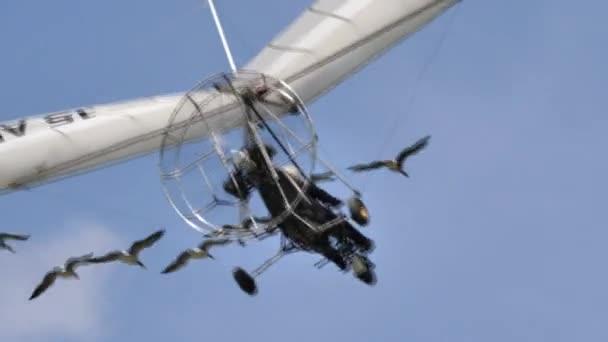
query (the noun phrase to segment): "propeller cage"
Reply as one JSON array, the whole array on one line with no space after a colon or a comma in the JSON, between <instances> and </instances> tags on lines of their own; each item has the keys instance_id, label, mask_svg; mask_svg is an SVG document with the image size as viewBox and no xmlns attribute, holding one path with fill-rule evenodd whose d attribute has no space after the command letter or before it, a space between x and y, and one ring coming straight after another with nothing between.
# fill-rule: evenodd
<instances>
[{"instance_id":1,"label":"propeller cage","mask_svg":"<svg viewBox=\"0 0 608 342\"><path fill-rule=\"evenodd\" d=\"M237 168L236 162L243 163L245 157L241 151L246 146L255 146L262 149L266 166L283 167L289 165L295 166L304 178L309 180L317 159L317 136L309 113L297 94L283 81L253 71L239 71L235 73L221 73L201 82L183 96L170 117L162 138L160 153L160 178L166 197L180 217L193 228L210 236L232 237L241 240L256 238L273 233L277 223L285 217L300 200L304 200L303 189L296 199L291 201L282 193L286 209L283 214L264 224L259 223L256 217L267 216L266 209L255 190L247 199L236 198L225 191L223 184L227 181L236 185L236 180L231 176ZM249 229L240 229L236 227L249 218L253 223ZM269 155L266 145L277 151L275 156Z\"/></svg>"}]
</instances>

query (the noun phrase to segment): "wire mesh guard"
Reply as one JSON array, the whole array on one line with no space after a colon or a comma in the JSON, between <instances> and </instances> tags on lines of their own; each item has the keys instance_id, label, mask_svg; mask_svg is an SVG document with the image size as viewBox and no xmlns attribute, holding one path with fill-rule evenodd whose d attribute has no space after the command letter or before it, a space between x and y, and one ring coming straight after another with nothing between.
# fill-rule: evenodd
<instances>
[{"instance_id":1,"label":"wire mesh guard","mask_svg":"<svg viewBox=\"0 0 608 342\"><path fill-rule=\"evenodd\" d=\"M166 196L181 218L194 229L212 236L221 236L241 240L259 237L270 232L277 221L266 222L258 218L269 216L258 192L253 191L248 201L241 201L224 190L224 182L230 180L239 152L247 143L259 146L269 145L277 152L271 162L274 167L296 166L307 179L315 168L316 152L316 134L310 117L304 105L288 85L281 81L255 72L239 71L235 73L222 73L200 83L184 96L171 116L164 134L160 151L161 180ZM301 200L302 195L288 203L287 210ZM243 228L242 223L247 219L254 224Z\"/></svg>"}]
</instances>

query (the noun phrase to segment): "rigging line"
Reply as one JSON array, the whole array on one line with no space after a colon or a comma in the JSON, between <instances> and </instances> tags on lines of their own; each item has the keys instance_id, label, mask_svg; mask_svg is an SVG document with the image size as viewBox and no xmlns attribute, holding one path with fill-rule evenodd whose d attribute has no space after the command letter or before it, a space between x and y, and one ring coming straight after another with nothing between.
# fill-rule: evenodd
<instances>
[{"instance_id":1,"label":"rigging line","mask_svg":"<svg viewBox=\"0 0 608 342\"><path fill-rule=\"evenodd\" d=\"M246 108L247 120L247 129L249 129L249 121L250 114L249 110L253 111L253 112L257 117L260 122L271 135L273 139L277 142L283 151L298 170L306 179L307 177L297 162L293 158L289 153L280 140L269 126L267 122L263 118L255 107L253 101L248 97L244 97L241 95L235 95L239 97L244 104ZM224 77L232 89L234 94L238 94L231 81L224 76Z\"/></svg>"},{"instance_id":2,"label":"rigging line","mask_svg":"<svg viewBox=\"0 0 608 342\"><path fill-rule=\"evenodd\" d=\"M268 132L270 133L272 137L287 156L292 163L298 170L303 177L307 179L307 175L301 168L299 164L295 161L291 155L287 150L284 145L269 126L266 121L265 121L252 103L250 104L248 103L247 105L254 113Z\"/></svg>"},{"instance_id":3,"label":"rigging line","mask_svg":"<svg viewBox=\"0 0 608 342\"><path fill-rule=\"evenodd\" d=\"M382 157L382 154L386 149L396 133L402 126L404 119L408 114L412 107L415 101L417 93L416 92L426 73L437 57L441 48L444 44L450 30L449 30L454 21L458 7L453 11L454 13L449 18L439 38L434 50L431 53L430 58L427 58L425 63L419 71L406 101L403 111L400 113L395 111L392 122L388 129L389 133L385 135L385 138L376 155ZM365 177L362 187L362 191L364 192L370 182L370 172Z\"/></svg>"},{"instance_id":4,"label":"rigging line","mask_svg":"<svg viewBox=\"0 0 608 342\"><path fill-rule=\"evenodd\" d=\"M230 30L236 34L231 35L234 39L238 40L240 44L244 47L250 57L255 55L255 54L262 49L259 48L254 48L252 44L250 44L247 40L242 37L246 37L240 29L238 25L233 21L231 19L227 14L224 14L222 19L224 23L226 23Z\"/></svg>"},{"instance_id":5,"label":"rigging line","mask_svg":"<svg viewBox=\"0 0 608 342\"><path fill-rule=\"evenodd\" d=\"M216 26L219 35L225 52L227 58L230 66L233 73L235 73L237 69L233 59L232 53L231 52L227 41L219 18L216 11L213 0L208 0L208 4Z\"/></svg>"}]
</instances>

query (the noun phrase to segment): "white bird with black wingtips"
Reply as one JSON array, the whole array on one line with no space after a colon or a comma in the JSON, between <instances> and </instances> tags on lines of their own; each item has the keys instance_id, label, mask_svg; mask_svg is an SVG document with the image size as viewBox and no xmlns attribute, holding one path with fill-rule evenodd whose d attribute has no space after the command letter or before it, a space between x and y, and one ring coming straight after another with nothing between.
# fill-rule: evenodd
<instances>
[{"instance_id":1,"label":"white bird with black wingtips","mask_svg":"<svg viewBox=\"0 0 608 342\"><path fill-rule=\"evenodd\" d=\"M30 235L28 234L24 234L4 233L0 233L0 249L4 249L7 250L12 253L16 253L14 249L9 245L6 242L6 240L10 240L25 241L29 239Z\"/></svg>"},{"instance_id":2,"label":"white bird with black wingtips","mask_svg":"<svg viewBox=\"0 0 608 342\"><path fill-rule=\"evenodd\" d=\"M103 256L93 258L91 262L96 263L104 263L116 261L124 263L128 265L137 265L145 269L145 265L140 261L139 256L140 253L143 249L148 248L155 244L164 234L166 230L162 229L153 233L144 239L135 241L128 250L117 250L109 252Z\"/></svg>"},{"instance_id":3,"label":"white bird with black wingtips","mask_svg":"<svg viewBox=\"0 0 608 342\"><path fill-rule=\"evenodd\" d=\"M78 274L75 271L78 266L89 264L94 253L90 253L85 255L84 255L67 259L64 265L55 267L45 275L43 279L35 289L29 299L30 300L38 297L50 287L54 283L57 278L74 278L78 280L80 279Z\"/></svg>"},{"instance_id":4,"label":"white bird with black wingtips","mask_svg":"<svg viewBox=\"0 0 608 342\"><path fill-rule=\"evenodd\" d=\"M201 243L195 248L191 248L186 250L179 254L179 256L161 272L162 274L171 273L176 271L180 269L186 265L190 259L198 259L209 258L214 259L214 257L209 253L209 249L214 246L224 245L230 243L231 241L227 239L220 240L206 240Z\"/></svg>"}]
</instances>

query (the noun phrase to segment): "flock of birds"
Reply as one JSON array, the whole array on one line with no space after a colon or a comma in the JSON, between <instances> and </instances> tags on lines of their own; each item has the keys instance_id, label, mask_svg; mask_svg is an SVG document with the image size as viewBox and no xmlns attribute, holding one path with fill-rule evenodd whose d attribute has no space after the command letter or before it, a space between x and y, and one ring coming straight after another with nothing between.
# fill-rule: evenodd
<instances>
[{"instance_id":1,"label":"flock of birds","mask_svg":"<svg viewBox=\"0 0 608 342\"><path fill-rule=\"evenodd\" d=\"M80 279L76 269L80 266L95 264L114 262L120 262L129 265L146 268L139 256L144 249L151 247L164 236L166 230L162 229L155 232L143 239L133 242L129 248L125 250L117 250L111 251L103 255L95 257L93 253L68 258L63 265L57 266L45 274L42 280L33 291L29 299L32 300L38 297L51 287L55 282L59 278L69 279L70 278ZM224 245L232 241L225 239L223 240L205 240L196 247L187 249L178 255L161 273L164 274L175 272L183 267L192 259L214 258L209 252L211 247L219 245ZM30 235L9 233L0 233L0 249L5 249L15 254L15 250L7 243L8 240L25 241L29 239Z\"/></svg>"},{"instance_id":2,"label":"flock of birds","mask_svg":"<svg viewBox=\"0 0 608 342\"><path fill-rule=\"evenodd\" d=\"M142 239L132 243L129 249L110 251L104 255L95 257L92 252L84 255L68 258L63 265L55 267L47 273L33 291L29 299L32 300L38 297L54 284L57 278L67 279L71 278L80 279L76 270L78 266L114 262L119 262L129 265L146 268L139 256L143 250L152 246L165 235L165 230L161 229ZM430 140L430 136L426 136L399 152L394 159L386 160L379 160L367 163L354 165L347 169L357 172L375 170L384 167L391 171L410 177L404 169L405 160L425 148ZM194 248L190 248L180 253L161 273L165 274L174 272L184 267L192 259L215 258L209 253L210 247L228 244L233 241L227 239L205 240ZM31 236L26 234L0 233L0 248L15 254L15 250L7 243L8 240L27 241ZM321 175L318 180L325 177Z\"/></svg>"}]
</instances>

